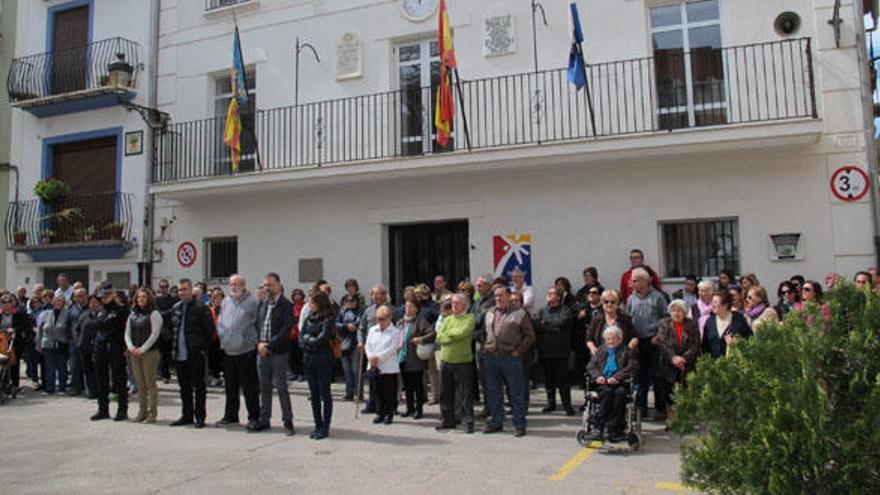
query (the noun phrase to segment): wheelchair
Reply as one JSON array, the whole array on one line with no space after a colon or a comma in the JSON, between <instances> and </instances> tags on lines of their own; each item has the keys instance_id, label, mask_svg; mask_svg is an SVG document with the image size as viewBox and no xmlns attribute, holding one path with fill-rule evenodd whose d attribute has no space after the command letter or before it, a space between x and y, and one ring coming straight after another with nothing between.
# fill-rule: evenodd
<instances>
[{"instance_id":1,"label":"wheelchair","mask_svg":"<svg viewBox=\"0 0 880 495\"><path fill-rule=\"evenodd\" d=\"M642 432L641 413L635 402L635 380L631 377L623 384L626 388L626 393L624 419L624 436L629 452L637 452L642 444ZM586 448L595 439L593 433L599 430L599 414L601 405L598 389L598 385L593 382L588 374L585 376L587 385L586 396L586 406L583 413L581 427L577 434L577 441Z\"/></svg>"},{"instance_id":2,"label":"wheelchair","mask_svg":"<svg viewBox=\"0 0 880 495\"><path fill-rule=\"evenodd\" d=\"M16 388L13 384L12 369L16 359L13 347L14 336L11 336L7 339L3 339L5 345L0 345L0 404L5 404L9 398L15 398L17 392Z\"/></svg>"}]
</instances>

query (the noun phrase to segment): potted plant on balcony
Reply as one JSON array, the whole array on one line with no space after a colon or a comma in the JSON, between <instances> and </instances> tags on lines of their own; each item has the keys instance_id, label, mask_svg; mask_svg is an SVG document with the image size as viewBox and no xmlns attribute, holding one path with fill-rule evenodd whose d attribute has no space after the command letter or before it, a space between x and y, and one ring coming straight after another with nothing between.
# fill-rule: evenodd
<instances>
[{"instance_id":1,"label":"potted plant on balcony","mask_svg":"<svg viewBox=\"0 0 880 495\"><path fill-rule=\"evenodd\" d=\"M103 229L108 239L113 240L122 240L124 228L124 224L117 222L112 222L105 225Z\"/></svg>"},{"instance_id":2,"label":"potted plant on balcony","mask_svg":"<svg viewBox=\"0 0 880 495\"><path fill-rule=\"evenodd\" d=\"M18 246L22 246L26 245L27 241L27 235L28 235L26 231L21 231L17 230L13 232L14 245Z\"/></svg>"},{"instance_id":3,"label":"potted plant on balcony","mask_svg":"<svg viewBox=\"0 0 880 495\"><path fill-rule=\"evenodd\" d=\"M81 228L77 230L77 234L83 242L89 242L94 240L97 232L96 226L90 225L89 226Z\"/></svg>"},{"instance_id":4,"label":"potted plant on balcony","mask_svg":"<svg viewBox=\"0 0 880 495\"><path fill-rule=\"evenodd\" d=\"M56 232L50 229L44 229L40 231L40 235L41 243L45 245L45 244L49 244L53 242L56 237Z\"/></svg>"},{"instance_id":5,"label":"potted plant on balcony","mask_svg":"<svg viewBox=\"0 0 880 495\"><path fill-rule=\"evenodd\" d=\"M34 195L41 199L44 203L50 206L56 206L67 199L70 195L70 187L64 181L50 177L46 179L38 181L34 187Z\"/></svg>"}]
</instances>

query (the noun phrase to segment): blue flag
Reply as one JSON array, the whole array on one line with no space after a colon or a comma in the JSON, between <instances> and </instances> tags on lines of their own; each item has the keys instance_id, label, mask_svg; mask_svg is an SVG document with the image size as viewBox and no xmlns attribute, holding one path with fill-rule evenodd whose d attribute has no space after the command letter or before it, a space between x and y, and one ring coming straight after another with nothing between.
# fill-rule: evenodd
<instances>
[{"instance_id":1,"label":"blue flag","mask_svg":"<svg viewBox=\"0 0 880 495\"><path fill-rule=\"evenodd\" d=\"M570 17L571 39L572 43L569 56L568 70L567 79L580 91L586 84L585 69L585 65L580 46L584 39L576 3L573 0L570 4Z\"/></svg>"}]
</instances>

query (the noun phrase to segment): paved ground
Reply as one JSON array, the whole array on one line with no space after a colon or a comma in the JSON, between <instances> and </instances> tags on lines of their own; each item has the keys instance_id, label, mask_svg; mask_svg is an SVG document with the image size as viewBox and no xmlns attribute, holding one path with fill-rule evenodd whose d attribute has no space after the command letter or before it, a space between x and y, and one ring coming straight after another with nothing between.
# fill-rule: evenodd
<instances>
[{"instance_id":1,"label":"paved ground","mask_svg":"<svg viewBox=\"0 0 880 495\"><path fill-rule=\"evenodd\" d=\"M249 435L241 428L196 430L190 427L172 428L166 426L180 414L176 385L162 385L157 425L88 421L96 406L87 399L40 395L27 389L21 397L0 407L0 440L3 446L0 465L2 493L301 493L477 493L535 493L541 490L603 494L684 493L677 483L679 466L678 441L654 424L646 423L645 445L638 454L610 455L591 449L582 449L575 439L580 419L540 413L541 403L532 404L527 438L514 439L509 422L504 433L487 436L479 432L469 435L459 431L439 433L434 430L439 413L436 406L427 408L427 417L419 421L399 417L393 425L372 425L371 416L354 418L354 403L336 401L330 439L317 442L308 438L312 423L304 384L291 384L297 435L289 439L278 426L279 410L274 410L275 425L270 432ZM208 402L209 422L219 419L223 406L223 389L210 388ZM339 384L334 387L335 399L341 398Z\"/></svg>"}]
</instances>

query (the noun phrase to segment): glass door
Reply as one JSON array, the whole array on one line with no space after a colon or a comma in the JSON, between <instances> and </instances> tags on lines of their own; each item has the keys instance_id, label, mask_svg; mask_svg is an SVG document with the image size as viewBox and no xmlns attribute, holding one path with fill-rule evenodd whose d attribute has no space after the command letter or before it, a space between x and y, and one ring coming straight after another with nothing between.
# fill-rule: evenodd
<instances>
[{"instance_id":1,"label":"glass door","mask_svg":"<svg viewBox=\"0 0 880 495\"><path fill-rule=\"evenodd\" d=\"M448 144L442 147L436 143L436 129L434 123L434 113L435 91L440 79L439 47L437 40L426 40L419 42L400 45L395 49L398 66L400 154L405 155L418 155L455 149L452 136Z\"/></svg>"},{"instance_id":2,"label":"glass door","mask_svg":"<svg viewBox=\"0 0 880 495\"><path fill-rule=\"evenodd\" d=\"M719 8L719 0L695 0L650 8L650 13L654 54L659 128L667 129L720 124L727 122L727 101Z\"/></svg>"}]
</instances>

